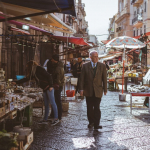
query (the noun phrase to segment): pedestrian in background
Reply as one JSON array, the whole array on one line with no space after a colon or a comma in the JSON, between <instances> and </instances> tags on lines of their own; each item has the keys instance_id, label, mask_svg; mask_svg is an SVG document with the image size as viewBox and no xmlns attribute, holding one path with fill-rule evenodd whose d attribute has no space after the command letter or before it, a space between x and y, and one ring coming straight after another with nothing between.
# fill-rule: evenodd
<instances>
[{"instance_id":1,"label":"pedestrian in background","mask_svg":"<svg viewBox=\"0 0 150 150\"><path fill-rule=\"evenodd\" d=\"M107 92L107 81L106 66L102 63L98 62L98 55L97 51L92 51L90 54L91 62L90 62L83 64L83 66L80 77L80 82L79 87L80 91L80 95L82 95L86 96L87 112L88 122L89 120L88 128L92 128L94 125L94 129L97 130L102 128L103 127L99 125L100 123L101 115L100 106L101 98L103 94L103 90L105 96Z\"/></svg>"},{"instance_id":2,"label":"pedestrian in background","mask_svg":"<svg viewBox=\"0 0 150 150\"><path fill-rule=\"evenodd\" d=\"M58 123L59 121L58 117L58 113L57 106L55 102L54 93L53 82L52 77L44 68L40 66L34 61L29 61L26 66L26 77L22 79L15 82L11 82L14 84L20 84L31 80L35 80L39 87L43 89L43 96L45 108L45 112L43 120L40 121L39 124L45 124L49 123L47 122L49 113L49 103L50 103L54 111L54 119L52 123L51 124L52 126Z\"/></svg>"},{"instance_id":3,"label":"pedestrian in background","mask_svg":"<svg viewBox=\"0 0 150 150\"><path fill-rule=\"evenodd\" d=\"M104 63L106 66L106 67L107 72L110 68L105 60Z\"/></svg>"},{"instance_id":4,"label":"pedestrian in background","mask_svg":"<svg viewBox=\"0 0 150 150\"><path fill-rule=\"evenodd\" d=\"M80 76L83 63L82 58L83 57L78 57L78 62L76 66L77 68L77 75L78 81L77 82L76 93L79 92L79 88Z\"/></svg>"},{"instance_id":5,"label":"pedestrian in background","mask_svg":"<svg viewBox=\"0 0 150 150\"><path fill-rule=\"evenodd\" d=\"M53 55L51 59L52 66L53 70L52 68L52 74L54 90L55 100L57 105L58 111L58 117L60 121L62 118L62 107L61 96L61 92L63 88L64 82L64 66L62 62L60 61L59 60L59 55L55 54L56 55ZM53 118L54 116L54 111L52 107L52 111L50 117ZM50 70L49 68L48 70Z\"/></svg>"},{"instance_id":6,"label":"pedestrian in background","mask_svg":"<svg viewBox=\"0 0 150 150\"><path fill-rule=\"evenodd\" d=\"M72 71L73 77L77 78L77 62L74 58L72 66Z\"/></svg>"}]
</instances>

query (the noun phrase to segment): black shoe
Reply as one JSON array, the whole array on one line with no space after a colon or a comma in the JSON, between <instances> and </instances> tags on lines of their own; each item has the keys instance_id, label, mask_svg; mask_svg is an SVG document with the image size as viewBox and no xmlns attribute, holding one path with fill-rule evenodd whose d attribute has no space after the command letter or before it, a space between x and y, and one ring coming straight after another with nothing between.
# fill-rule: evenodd
<instances>
[{"instance_id":1,"label":"black shoe","mask_svg":"<svg viewBox=\"0 0 150 150\"><path fill-rule=\"evenodd\" d=\"M48 121L42 120L37 123L39 124L48 124Z\"/></svg>"},{"instance_id":2,"label":"black shoe","mask_svg":"<svg viewBox=\"0 0 150 150\"><path fill-rule=\"evenodd\" d=\"M90 123L92 124L88 124L88 128L92 128L94 125L94 123Z\"/></svg>"},{"instance_id":3,"label":"black shoe","mask_svg":"<svg viewBox=\"0 0 150 150\"><path fill-rule=\"evenodd\" d=\"M51 124L51 126L53 126L59 123L59 119L54 119L54 120Z\"/></svg>"},{"instance_id":4,"label":"black shoe","mask_svg":"<svg viewBox=\"0 0 150 150\"><path fill-rule=\"evenodd\" d=\"M102 129L102 126L97 126L93 128L95 129L94 130Z\"/></svg>"}]
</instances>

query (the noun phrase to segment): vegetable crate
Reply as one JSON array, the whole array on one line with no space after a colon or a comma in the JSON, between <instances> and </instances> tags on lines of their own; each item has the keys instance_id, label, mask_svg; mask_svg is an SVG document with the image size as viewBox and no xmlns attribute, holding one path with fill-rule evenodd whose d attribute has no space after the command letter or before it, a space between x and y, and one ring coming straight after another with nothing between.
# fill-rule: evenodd
<instances>
[{"instance_id":1,"label":"vegetable crate","mask_svg":"<svg viewBox=\"0 0 150 150\"><path fill-rule=\"evenodd\" d=\"M27 136L25 137L25 141L18 140L18 147L14 148L16 147L11 148L11 150L28 150L30 146L33 141L33 132L32 132Z\"/></svg>"}]
</instances>

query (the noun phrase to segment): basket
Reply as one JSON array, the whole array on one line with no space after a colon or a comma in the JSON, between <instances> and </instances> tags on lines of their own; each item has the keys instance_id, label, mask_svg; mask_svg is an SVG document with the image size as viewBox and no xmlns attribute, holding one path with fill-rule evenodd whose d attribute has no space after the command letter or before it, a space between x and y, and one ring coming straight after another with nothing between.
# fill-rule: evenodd
<instances>
[{"instance_id":1,"label":"basket","mask_svg":"<svg viewBox=\"0 0 150 150\"><path fill-rule=\"evenodd\" d=\"M74 97L75 95L75 90L68 90L66 91L67 97Z\"/></svg>"},{"instance_id":2,"label":"basket","mask_svg":"<svg viewBox=\"0 0 150 150\"><path fill-rule=\"evenodd\" d=\"M69 109L69 102L63 101L62 102L62 110L63 112L67 112Z\"/></svg>"}]
</instances>

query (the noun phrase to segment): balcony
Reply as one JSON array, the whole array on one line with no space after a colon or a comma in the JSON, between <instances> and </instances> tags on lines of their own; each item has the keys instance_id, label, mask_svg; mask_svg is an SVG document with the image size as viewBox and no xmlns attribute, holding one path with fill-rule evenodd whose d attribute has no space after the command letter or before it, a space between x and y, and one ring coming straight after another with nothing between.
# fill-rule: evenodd
<instances>
[{"instance_id":1,"label":"balcony","mask_svg":"<svg viewBox=\"0 0 150 150\"><path fill-rule=\"evenodd\" d=\"M118 12L116 19L116 21L114 22L118 23L124 18L129 16L130 14L130 8L128 4L126 4L126 5L121 12Z\"/></svg>"},{"instance_id":2,"label":"balcony","mask_svg":"<svg viewBox=\"0 0 150 150\"><path fill-rule=\"evenodd\" d=\"M116 32L119 32L123 30L121 27L117 27L116 30Z\"/></svg>"},{"instance_id":3,"label":"balcony","mask_svg":"<svg viewBox=\"0 0 150 150\"><path fill-rule=\"evenodd\" d=\"M131 2L131 6L132 5L135 7L139 7L143 2L143 0L132 0Z\"/></svg>"},{"instance_id":4,"label":"balcony","mask_svg":"<svg viewBox=\"0 0 150 150\"><path fill-rule=\"evenodd\" d=\"M139 28L142 27L143 23L143 20L141 15L137 15L132 21L133 27Z\"/></svg>"}]
</instances>

